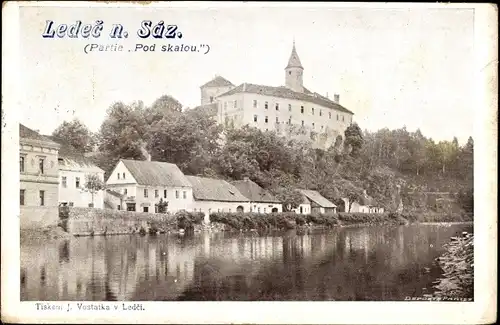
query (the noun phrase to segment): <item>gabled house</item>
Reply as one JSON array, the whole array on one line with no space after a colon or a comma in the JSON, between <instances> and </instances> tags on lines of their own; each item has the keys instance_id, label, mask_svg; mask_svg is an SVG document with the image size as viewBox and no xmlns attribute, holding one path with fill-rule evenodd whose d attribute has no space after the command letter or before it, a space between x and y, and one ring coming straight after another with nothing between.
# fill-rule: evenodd
<instances>
[{"instance_id":1,"label":"gabled house","mask_svg":"<svg viewBox=\"0 0 500 325\"><path fill-rule=\"evenodd\" d=\"M272 194L265 190L257 184L246 177L242 180L230 182L237 188L241 194L250 200L250 212L263 213L267 213L282 212L282 205L279 200L275 198Z\"/></svg>"},{"instance_id":2,"label":"gabled house","mask_svg":"<svg viewBox=\"0 0 500 325\"><path fill-rule=\"evenodd\" d=\"M160 199L169 203L165 211L172 212L176 212L182 210L191 211L193 204L193 193L192 186L180 169L174 164L164 162L152 161L142 161L123 159L119 161L106 182L107 189L112 190L105 192L107 205L111 202L115 202L114 206L120 206L121 210L156 213ZM115 192L123 195L123 204L117 204Z\"/></svg>"},{"instance_id":3,"label":"gabled house","mask_svg":"<svg viewBox=\"0 0 500 325\"><path fill-rule=\"evenodd\" d=\"M250 200L241 194L235 186L224 180L194 176L186 176L186 177L192 186L194 198L193 211L198 212L203 212L207 218L211 212L248 212L250 208Z\"/></svg>"},{"instance_id":4,"label":"gabled house","mask_svg":"<svg viewBox=\"0 0 500 325\"><path fill-rule=\"evenodd\" d=\"M359 200L352 202L349 211L349 204L350 202L348 198L341 198L344 202L345 208L345 212L358 213L384 213L384 208L377 205L375 201L372 197L367 194L365 189L362 196Z\"/></svg>"},{"instance_id":5,"label":"gabled house","mask_svg":"<svg viewBox=\"0 0 500 325\"><path fill-rule=\"evenodd\" d=\"M310 213L336 213L337 206L324 197L318 192L314 190L310 190L298 189L304 196L310 206Z\"/></svg>"},{"instance_id":6,"label":"gabled house","mask_svg":"<svg viewBox=\"0 0 500 325\"><path fill-rule=\"evenodd\" d=\"M40 227L57 224L58 218L58 197L59 193L58 170L58 153L60 145L35 131L21 124L19 126L19 142L20 202L20 220L22 228Z\"/></svg>"},{"instance_id":7,"label":"gabled house","mask_svg":"<svg viewBox=\"0 0 500 325\"><path fill-rule=\"evenodd\" d=\"M52 140L60 145L58 158L59 178L59 194L58 199L59 205L81 207L92 207L101 209L104 208L104 190L94 191L93 195L86 186L87 177L93 175L104 183L104 171L95 164L81 152L63 139L52 136L48 137Z\"/></svg>"}]
</instances>

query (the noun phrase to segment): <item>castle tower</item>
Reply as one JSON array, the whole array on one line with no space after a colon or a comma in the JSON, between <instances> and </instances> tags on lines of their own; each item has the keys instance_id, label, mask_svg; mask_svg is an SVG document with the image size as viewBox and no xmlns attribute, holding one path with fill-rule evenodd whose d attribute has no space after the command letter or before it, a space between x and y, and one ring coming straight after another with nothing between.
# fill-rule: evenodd
<instances>
[{"instance_id":1,"label":"castle tower","mask_svg":"<svg viewBox=\"0 0 500 325\"><path fill-rule=\"evenodd\" d=\"M286 87L296 92L304 92L303 81L303 72L304 68L303 68L296 50L295 46L295 42L294 40L292 51L289 59L288 64L285 69L285 83Z\"/></svg>"}]
</instances>

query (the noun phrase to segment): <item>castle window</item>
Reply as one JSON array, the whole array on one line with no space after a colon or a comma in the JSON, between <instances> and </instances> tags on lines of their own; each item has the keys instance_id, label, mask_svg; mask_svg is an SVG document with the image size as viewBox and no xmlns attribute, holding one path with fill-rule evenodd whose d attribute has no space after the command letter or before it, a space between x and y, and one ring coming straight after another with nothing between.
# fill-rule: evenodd
<instances>
[{"instance_id":1,"label":"castle window","mask_svg":"<svg viewBox=\"0 0 500 325\"><path fill-rule=\"evenodd\" d=\"M20 205L25 205L25 191L26 190L22 189L20 191Z\"/></svg>"},{"instance_id":2,"label":"castle window","mask_svg":"<svg viewBox=\"0 0 500 325\"><path fill-rule=\"evenodd\" d=\"M157 190L155 190L155 198L158 198L159 196L159 191Z\"/></svg>"},{"instance_id":3,"label":"castle window","mask_svg":"<svg viewBox=\"0 0 500 325\"><path fill-rule=\"evenodd\" d=\"M329 118L330 120L332 115L331 112L329 112Z\"/></svg>"},{"instance_id":4,"label":"castle window","mask_svg":"<svg viewBox=\"0 0 500 325\"><path fill-rule=\"evenodd\" d=\"M292 109L292 105L290 104L288 104L288 110L291 111Z\"/></svg>"},{"instance_id":5,"label":"castle window","mask_svg":"<svg viewBox=\"0 0 500 325\"><path fill-rule=\"evenodd\" d=\"M276 117L276 123L279 123L279 119L280 118Z\"/></svg>"},{"instance_id":6,"label":"castle window","mask_svg":"<svg viewBox=\"0 0 500 325\"><path fill-rule=\"evenodd\" d=\"M315 129L315 123L313 121L312 126L312 128Z\"/></svg>"},{"instance_id":7,"label":"castle window","mask_svg":"<svg viewBox=\"0 0 500 325\"><path fill-rule=\"evenodd\" d=\"M265 105L265 109L268 109L268 103L266 100L264 107Z\"/></svg>"},{"instance_id":8,"label":"castle window","mask_svg":"<svg viewBox=\"0 0 500 325\"><path fill-rule=\"evenodd\" d=\"M323 126L321 126L321 131L323 131Z\"/></svg>"},{"instance_id":9,"label":"castle window","mask_svg":"<svg viewBox=\"0 0 500 325\"><path fill-rule=\"evenodd\" d=\"M275 106L276 111L280 110L279 109L279 103L276 103Z\"/></svg>"},{"instance_id":10,"label":"castle window","mask_svg":"<svg viewBox=\"0 0 500 325\"><path fill-rule=\"evenodd\" d=\"M183 191L183 199L187 199L187 192L185 191Z\"/></svg>"},{"instance_id":11,"label":"castle window","mask_svg":"<svg viewBox=\"0 0 500 325\"><path fill-rule=\"evenodd\" d=\"M337 121L339 121L339 115L337 113Z\"/></svg>"},{"instance_id":12,"label":"castle window","mask_svg":"<svg viewBox=\"0 0 500 325\"><path fill-rule=\"evenodd\" d=\"M257 108L257 100L253 100L253 107L256 108Z\"/></svg>"},{"instance_id":13,"label":"castle window","mask_svg":"<svg viewBox=\"0 0 500 325\"><path fill-rule=\"evenodd\" d=\"M125 173L123 171L122 176L124 180L125 178Z\"/></svg>"},{"instance_id":14,"label":"castle window","mask_svg":"<svg viewBox=\"0 0 500 325\"><path fill-rule=\"evenodd\" d=\"M148 189L144 189L144 193L142 194L144 194L144 198L148 198Z\"/></svg>"},{"instance_id":15,"label":"castle window","mask_svg":"<svg viewBox=\"0 0 500 325\"><path fill-rule=\"evenodd\" d=\"M291 71L289 71L289 75L291 75Z\"/></svg>"},{"instance_id":16,"label":"castle window","mask_svg":"<svg viewBox=\"0 0 500 325\"><path fill-rule=\"evenodd\" d=\"M128 193L126 188L124 189L123 190L123 194L126 195L128 194L126 193Z\"/></svg>"},{"instance_id":17,"label":"castle window","mask_svg":"<svg viewBox=\"0 0 500 325\"><path fill-rule=\"evenodd\" d=\"M40 206L44 206L45 204L45 191L41 190L40 192L39 190Z\"/></svg>"},{"instance_id":18,"label":"castle window","mask_svg":"<svg viewBox=\"0 0 500 325\"><path fill-rule=\"evenodd\" d=\"M291 116L288 121L288 124L292 125L291 124L291 119L292 121Z\"/></svg>"},{"instance_id":19,"label":"castle window","mask_svg":"<svg viewBox=\"0 0 500 325\"><path fill-rule=\"evenodd\" d=\"M213 103L214 97L212 96L210 96L210 103Z\"/></svg>"},{"instance_id":20,"label":"castle window","mask_svg":"<svg viewBox=\"0 0 500 325\"><path fill-rule=\"evenodd\" d=\"M312 109L312 115L314 115L314 106Z\"/></svg>"},{"instance_id":21,"label":"castle window","mask_svg":"<svg viewBox=\"0 0 500 325\"><path fill-rule=\"evenodd\" d=\"M319 116L322 116L322 110L319 111Z\"/></svg>"},{"instance_id":22,"label":"castle window","mask_svg":"<svg viewBox=\"0 0 500 325\"><path fill-rule=\"evenodd\" d=\"M254 115L254 122L257 122L258 117L256 116L258 115Z\"/></svg>"},{"instance_id":23,"label":"castle window","mask_svg":"<svg viewBox=\"0 0 500 325\"><path fill-rule=\"evenodd\" d=\"M268 123L268 116L265 116L265 123Z\"/></svg>"},{"instance_id":24,"label":"castle window","mask_svg":"<svg viewBox=\"0 0 500 325\"><path fill-rule=\"evenodd\" d=\"M304 120L301 121L302 126L304 126Z\"/></svg>"},{"instance_id":25,"label":"castle window","mask_svg":"<svg viewBox=\"0 0 500 325\"><path fill-rule=\"evenodd\" d=\"M164 193L164 198L167 198L167 191L165 188Z\"/></svg>"},{"instance_id":26,"label":"castle window","mask_svg":"<svg viewBox=\"0 0 500 325\"><path fill-rule=\"evenodd\" d=\"M20 156L20 172L24 172L25 170L25 158L24 156Z\"/></svg>"},{"instance_id":27,"label":"castle window","mask_svg":"<svg viewBox=\"0 0 500 325\"><path fill-rule=\"evenodd\" d=\"M44 174L44 160L45 159L41 158L39 160L39 170L40 174Z\"/></svg>"},{"instance_id":28,"label":"castle window","mask_svg":"<svg viewBox=\"0 0 500 325\"><path fill-rule=\"evenodd\" d=\"M301 112L303 115L304 111L304 106L301 106Z\"/></svg>"},{"instance_id":29,"label":"castle window","mask_svg":"<svg viewBox=\"0 0 500 325\"><path fill-rule=\"evenodd\" d=\"M177 189L175 192L176 199L179 199L179 192Z\"/></svg>"},{"instance_id":30,"label":"castle window","mask_svg":"<svg viewBox=\"0 0 500 325\"><path fill-rule=\"evenodd\" d=\"M117 173L117 178L119 181L120 177L120 173Z\"/></svg>"}]
</instances>

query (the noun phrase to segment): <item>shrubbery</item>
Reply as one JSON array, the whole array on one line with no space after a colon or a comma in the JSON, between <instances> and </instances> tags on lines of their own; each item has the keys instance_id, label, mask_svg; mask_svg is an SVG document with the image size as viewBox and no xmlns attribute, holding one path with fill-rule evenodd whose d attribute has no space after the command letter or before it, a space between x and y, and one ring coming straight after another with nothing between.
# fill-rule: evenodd
<instances>
[{"instance_id":1,"label":"shrubbery","mask_svg":"<svg viewBox=\"0 0 500 325\"><path fill-rule=\"evenodd\" d=\"M177 225L179 229L185 229L185 230L194 228L194 225L197 225L202 223L204 219L204 213L200 212L196 212L178 211L174 216L177 221Z\"/></svg>"}]
</instances>

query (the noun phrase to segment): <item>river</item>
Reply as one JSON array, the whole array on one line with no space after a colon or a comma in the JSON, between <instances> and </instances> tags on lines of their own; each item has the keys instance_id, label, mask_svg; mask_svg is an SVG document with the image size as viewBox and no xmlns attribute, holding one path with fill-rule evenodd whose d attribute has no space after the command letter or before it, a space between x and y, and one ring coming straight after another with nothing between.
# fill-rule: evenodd
<instances>
[{"instance_id":1,"label":"river","mask_svg":"<svg viewBox=\"0 0 500 325\"><path fill-rule=\"evenodd\" d=\"M280 300L397 301L432 293L432 282L441 276L441 271L434 259L444 252L443 246L453 236L465 231L472 232L472 224L421 224L395 227L374 226L337 228L332 230L310 230L304 234L298 234L294 231L265 235L214 233L200 233L192 235L167 235L147 236L127 235L100 237L80 237L46 243L28 243L21 246L21 300L84 301L160 301L183 300L201 301L212 300Z\"/></svg>"}]
</instances>

